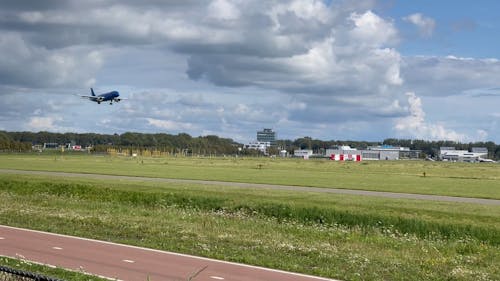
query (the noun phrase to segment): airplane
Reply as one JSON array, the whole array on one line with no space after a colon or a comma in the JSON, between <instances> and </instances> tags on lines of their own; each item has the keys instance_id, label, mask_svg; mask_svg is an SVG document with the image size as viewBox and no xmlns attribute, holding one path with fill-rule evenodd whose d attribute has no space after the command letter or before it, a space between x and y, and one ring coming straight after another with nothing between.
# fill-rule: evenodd
<instances>
[{"instance_id":1,"label":"airplane","mask_svg":"<svg viewBox=\"0 0 500 281\"><path fill-rule=\"evenodd\" d=\"M91 96L85 95L79 95L83 98L86 98L99 104L106 101L110 101L110 105L112 105L113 101L118 102L125 99L126 98L119 98L119 92L117 91L112 91L110 92L97 95L94 92L93 88L89 88L91 89Z\"/></svg>"}]
</instances>

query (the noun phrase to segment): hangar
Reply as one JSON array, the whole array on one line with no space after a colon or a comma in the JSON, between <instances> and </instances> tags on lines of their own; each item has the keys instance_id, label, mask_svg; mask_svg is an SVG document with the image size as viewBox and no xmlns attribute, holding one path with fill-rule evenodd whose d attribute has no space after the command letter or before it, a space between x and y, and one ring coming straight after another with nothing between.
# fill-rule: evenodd
<instances>
[{"instance_id":1,"label":"hangar","mask_svg":"<svg viewBox=\"0 0 500 281\"><path fill-rule=\"evenodd\" d=\"M464 162L480 162L484 160L488 157L488 152L487 148L479 147L473 147L471 153L467 150L457 150L453 147L440 147L439 159L443 161Z\"/></svg>"},{"instance_id":2,"label":"hangar","mask_svg":"<svg viewBox=\"0 0 500 281\"><path fill-rule=\"evenodd\" d=\"M417 150L411 150L406 147L398 147L392 146L385 145L381 146L371 146L363 150L359 150L352 148L348 146L341 146L326 150L325 152L326 156L333 160L341 161L350 160L358 161L365 160L388 160L411 159L418 159L421 151Z\"/></svg>"}]
</instances>

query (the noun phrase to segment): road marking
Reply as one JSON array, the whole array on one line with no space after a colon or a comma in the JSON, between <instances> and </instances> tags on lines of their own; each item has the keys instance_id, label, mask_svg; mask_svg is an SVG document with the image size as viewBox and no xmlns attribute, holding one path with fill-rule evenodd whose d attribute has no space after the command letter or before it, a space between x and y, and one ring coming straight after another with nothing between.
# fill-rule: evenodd
<instances>
[{"instance_id":1,"label":"road marking","mask_svg":"<svg viewBox=\"0 0 500 281\"><path fill-rule=\"evenodd\" d=\"M121 279L111 278L106 276L100 275L94 275L103 279L105 279L115 281L125 281Z\"/></svg>"},{"instance_id":2,"label":"road marking","mask_svg":"<svg viewBox=\"0 0 500 281\"><path fill-rule=\"evenodd\" d=\"M5 238L4 237L0 237L0 240L4 240Z\"/></svg>"},{"instance_id":3,"label":"road marking","mask_svg":"<svg viewBox=\"0 0 500 281\"><path fill-rule=\"evenodd\" d=\"M61 250L64 248L58 247L52 247L52 249L57 250Z\"/></svg>"},{"instance_id":4,"label":"road marking","mask_svg":"<svg viewBox=\"0 0 500 281\"><path fill-rule=\"evenodd\" d=\"M123 261L123 262L132 263L136 262L132 260L128 260L126 259L124 260Z\"/></svg>"},{"instance_id":5,"label":"road marking","mask_svg":"<svg viewBox=\"0 0 500 281\"><path fill-rule=\"evenodd\" d=\"M224 280L224 278L223 277L215 276L210 276L210 278L218 280Z\"/></svg>"}]
</instances>

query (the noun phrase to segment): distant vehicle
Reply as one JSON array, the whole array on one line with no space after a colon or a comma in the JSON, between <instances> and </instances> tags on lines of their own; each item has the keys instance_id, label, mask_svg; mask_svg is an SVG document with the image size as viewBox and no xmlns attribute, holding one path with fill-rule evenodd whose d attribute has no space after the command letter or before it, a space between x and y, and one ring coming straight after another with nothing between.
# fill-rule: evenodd
<instances>
[{"instance_id":1,"label":"distant vehicle","mask_svg":"<svg viewBox=\"0 0 500 281\"><path fill-rule=\"evenodd\" d=\"M81 95L82 98L86 98L90 100L90 101L97 102L99 105L102 101L103 102L109 101L112 105L113 101L118 102L125 99L126 98L122 98L118 97L120 96L118 91L112 91L110 92L97 95L95 94L93 89L91 87L91 95Z\"/></svg>"}]
</instances>

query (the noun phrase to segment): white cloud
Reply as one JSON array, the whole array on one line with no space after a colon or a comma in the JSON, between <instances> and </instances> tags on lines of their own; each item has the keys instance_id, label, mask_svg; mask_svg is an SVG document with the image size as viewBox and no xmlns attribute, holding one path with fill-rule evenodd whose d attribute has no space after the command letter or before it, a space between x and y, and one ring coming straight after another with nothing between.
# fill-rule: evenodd
<instances>
[{"instance_id":1,"label":"white cloud","mask_svg":"<svg viewBox=\"0 0 500 281\"><path fill-rule=\"evenodd\" d=\"M351 35L354 40L361 44L366 44L376 48L395 44L398 39L398 33L392 22L385 20L371 11L368 11L362 14L352 13L350 17L354 24L354 28L351 31Z\"/></svg>"},{"instance_id":2,"label":"white cloud","mask_svg":"<svg viewBox=\"0 0 500 281\"><path fill-rule=\"evenodd\" d=\"M62 120L62 118L58 117L44 117L34 116L36 117L31 117L29 121L28 120L27 128L34 131L56 131L60 128L54 123Z\"/></svg>"},{"instance_id":3,"label":"white cloud","mask_svg":"<svg viewBox=\"0 0 500 281\"><path fill-rule=\"evenodd\" d=\"M227 20L235 20L239 18L240 16L240 12L238 8L231 1L225 0L214 0L209 4L208 9L208 13L210 17L218 19Z\"/></svg>"},{"instance_id":4,"label":"white cloud","mask_svg":"<svg viewBox=\"0 0 500 281\"><path fill-rule=\"evenodd\" d=\"M381 138L388 137L390 133L433 138L445 137L458 139L465 136L449 128L457 128L461 117L452 110L428 104L424 113L419 96L402 100L399 93L416 92L426 101L433 97L442 97L448 106L453 97L462 96L460 102L482 96L473 102L477 109L463 131L481 138L498 138L498 125L476 126L490 122L486 115L493 115L499 110L481 107L480 102L493 104L497 95L499 86L500 64L498 59L463 58L456 54L445 57L405 57L398 51L399 33L396 22L380 13L375 1L334 1L310 0L268 1L222 0L192 1L85 1L68 0L68 4L50 8L51 2L43 2L44 9L34 7L0 11L5 23L0 34L0 87L3 98L13 89L27 97L21 89L40 89L26 100L4 99L0 106L0 125L6 128L16 128L15 119L22 118L23 124L60 130L80 123L75 114L80 111L90 114L88 104L61 104L60 100L91 85L107 89L130 87L134 89L120 93L132 100L112 107L99 108L98 121L80 125L100 132L147 131L187 132L196 135L204 131L234 136L254 136L254 128L279 126L280 135L315 134L331 139L340 127L352 137L362 139L366 136ZM403 19L419 28L422 36L432 36L436 26L434 20L421 14L414 14ZM49 92L64 98L46 99ZM51 120L48 116L64 116L64 120ZM428 120L443 120L447 122L435 124ZM38 107L35 117L44 119L29 119ZM39 99L32 98L43 93ZM117 117L121 122L112 122Z\"/></svg>"},{"instance_id":5,"label":"white cloud","mask_svg":"<svg viewBox=\"0 0 500 281\"><path fill-rule=\"evenodd\" d=\"M429 17L425 17L420 13L415 13L403 18L406 21L411 23L415 25L419 30L420 35L425 38L428 38L432 36L436 26L436 24L435 20Z\"/></svg>"},{"instance_id":6,"label":"white cloud","mask_svg":"<svg viewBox=\"0 0 500 281\"><path fill-rule=\"evenodd\" d=\"M453 130L445 128L443 124L430 123L425 120L425 113L423 109L421 99L412 92L410 92L405 94L408 98L408 105L409 103L408 111L409 115L397 120L394 129L400 134L407 137L430 140L440 140L465 141L470 138Z\"/></svg>"},{"instance_id":7,"label":"white cloud","mask_svg":"<svg viewBox=\"0 0 500 281\"><path fill-rule=\"evenodd\" d=\"M301 19L310 20L318 20L325 23L331 18L331 14L328 8L323 1L315 0L294 0L293 2L274 6L272 10L274 14L281 14L287 12L291 12Z\"/></svg>"},{"instance_id":8,"label":"white cloud","mask_svg":"<svg viewBox=\"0 0 500 281\"><path fill-rule=\"evenodd\" d=\"M476 131L476 137L478 141L485 141L487 140L489 135L487 131L480 129Z\"/></svg>"},{"instance_id":9,"label":"white cloud","mask_svg":"<svg viewBox=\"0 0 500 281\"><path fill-rule=\"evenodd\" d=\"M162 120L150 118L146 118L148 124L153 126L159 128L167 130L188 130L192 129L193 125L189 123L181 122L177 122L169 120Z\"/></svg>"}]
</instances>

